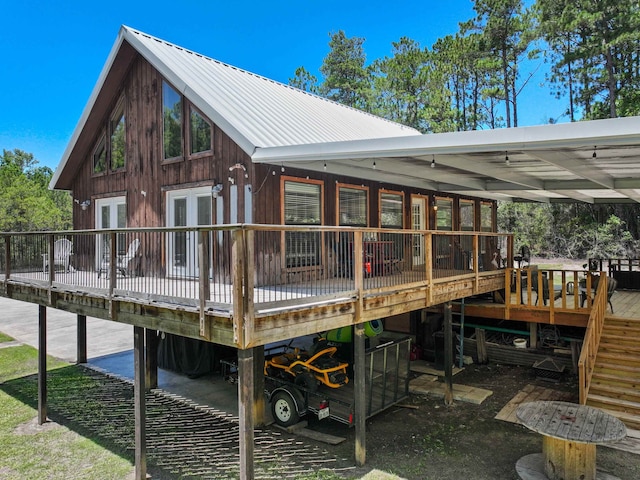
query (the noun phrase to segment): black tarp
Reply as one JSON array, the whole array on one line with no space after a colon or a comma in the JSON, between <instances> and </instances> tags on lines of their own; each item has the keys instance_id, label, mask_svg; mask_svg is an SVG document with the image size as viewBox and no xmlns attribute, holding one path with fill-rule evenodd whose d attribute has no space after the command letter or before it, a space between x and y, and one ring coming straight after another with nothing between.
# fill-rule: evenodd
<instances>
[{"instance_id":1,"label":"black tarp","mask_svg":"<svg viewBox=\"0 0 640 480\"><path fill-rule=\"evenodd\" d=\"M190 377L196 377L215 372L219 367L219 359L235 355L235 349L221 346L212 343L171 334L163 333L160 340L158 350L158 366L161 368L184 374Z\"/></svg>"}]
</instances>

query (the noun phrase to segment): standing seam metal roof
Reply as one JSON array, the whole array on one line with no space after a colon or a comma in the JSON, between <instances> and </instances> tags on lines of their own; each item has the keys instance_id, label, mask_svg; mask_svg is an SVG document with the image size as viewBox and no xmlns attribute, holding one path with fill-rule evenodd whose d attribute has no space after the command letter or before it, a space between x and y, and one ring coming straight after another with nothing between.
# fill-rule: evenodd
<instances>
[{"instance_id":1,"label":"standing seam metal roof","mask_svg":"<svg viewBox=\"0 0 640 480\"><path fill-rule=\"evenodd\" d=\"M331 101L201 55L124 26L121 31L123 38L137 50L166 78L205 114L225 130L225 123L232 127L227 133L250 155L255 148L296 145L377 138L420 135L419 131Z\"/></svg>"}]
</instances>

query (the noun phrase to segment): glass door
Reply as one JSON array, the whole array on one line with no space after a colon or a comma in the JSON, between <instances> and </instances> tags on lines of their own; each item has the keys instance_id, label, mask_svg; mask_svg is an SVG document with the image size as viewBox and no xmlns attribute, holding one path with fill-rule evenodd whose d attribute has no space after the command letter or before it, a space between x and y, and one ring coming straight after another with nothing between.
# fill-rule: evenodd
<instances>
[{"instance_id":1,"label":"glass door","mask_svg":"<svg viewBox=\"0 0 640 480\"><path fill-rule=\"evenodd\" d=\"M411 228L414 230L427 230L426 210L427 206L427 201L426 197L413 195L411 201ZM424 234L412 234L412 266L421 266L425 264L425 239Z\"/></svg>"},{"instance_id":2,"label":"glass door","mask_svg":"<svg viewBox=\"0 0 640 480\"><path fill-rule=\"evenodd\" d=\"M197 233L188 229L196 226L211 225L212 219L211 187L203 187L194 189L182 190L169 192L167 196L168 206L167 227L183 227L185 228L171 233L168 239L168 274L183 277L197 277L199 273L197 250L198 237Z\"/></svg>"},{"instance_id":3,"label":"glass door","mask_svg":"<svg viewBox=\"0 0 640 480\"><path fill-rule=\"evenodd\" d=\"M126 228L127 224L126 219L126 197L114 197L95 200L95 210L96 220L95 224L97 229L113 229ZM105 234L97 236L96 255L96 270L100 270L102 264L108 261L110 254L110 239L109 235ZM123 255L128 247L125 243L125 233L116 235L116 255Z\"/></svg>"}]
</instances>

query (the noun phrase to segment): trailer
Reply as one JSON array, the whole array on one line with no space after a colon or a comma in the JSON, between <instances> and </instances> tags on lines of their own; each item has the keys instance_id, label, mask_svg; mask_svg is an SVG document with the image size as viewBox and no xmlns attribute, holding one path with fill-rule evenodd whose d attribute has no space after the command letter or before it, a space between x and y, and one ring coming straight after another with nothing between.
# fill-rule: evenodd
<instances>
[{"instance_id":1,"label":"trailer","mask_svg":"<svg viewBox=\"0 0 640 480\"><path fill-rule=\"evenodd\" d=\"M324 384L311 388L306 384L297 384L282 378L265 375L265 392L271 406L271 412L276 423L284 427L296 424L304 417L310 414L316 415L318 419L331 419L352 426L354 421L355 390L352 381L338 388L331 388ZM367 399L366 418L371 417L406 399L409 393L411 339L407 337L396 340L389 340L365 351L366 378L365 382Z\"/></svg>"}]
</instances>

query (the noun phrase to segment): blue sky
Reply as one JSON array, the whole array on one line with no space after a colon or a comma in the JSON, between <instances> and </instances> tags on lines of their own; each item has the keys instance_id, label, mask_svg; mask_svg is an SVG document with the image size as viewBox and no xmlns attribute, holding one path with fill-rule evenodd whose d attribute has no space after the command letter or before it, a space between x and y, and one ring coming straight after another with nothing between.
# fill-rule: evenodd
<instances>
[{"instance_id":1,"label":"blue sky","mask_svg":"<svg viewBox=\"0 0 640 480\"><path fill-rule=\"evenodd\" d=\"M330 33L343 29L348 37L365 37L364 47L369 61L391 55L391 43L404 36L414 39L424 47L430 47L438 38L457 32L459 23L473 17L472 2L468 0L435 1L399 0L392 2L375 0L271 1L162 0L93 2L85 0L36 1L30 0L2 1L3 30L0 34L0 101L3 109L0 118L0 149L12 150L18 148L34 154L41 164L55 169L88 99L122 24L249 71L286 83L300 65L316 74L327 52ZM539 86L544 80L544 68L540 68L519 102L521 126L546 123L547 119L561 115L562 106L552 98L547 87Z\"/></svg>"}]
</instances>

